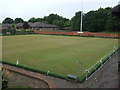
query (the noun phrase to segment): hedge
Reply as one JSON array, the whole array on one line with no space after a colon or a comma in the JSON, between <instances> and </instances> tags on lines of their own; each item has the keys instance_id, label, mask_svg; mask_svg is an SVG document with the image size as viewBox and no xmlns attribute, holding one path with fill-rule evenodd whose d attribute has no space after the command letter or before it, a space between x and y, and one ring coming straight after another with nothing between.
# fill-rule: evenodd
<instances>
[{"instance_id":1,"label":"hedge","mask_svg":"<svg viewBox=\"0 0 120 90\"><path fill-rule=\"evenodd\" d=\"M24 66L19 64L17 65L13 63L4 61L0 61L1 62L5 64L11 65L16 67L23 68L23 69L35 72L47 75L60 78L62 79L66 79L67 81L67 77L62 75L51 72L48 73L48 71L46 71L35 69L30 67Z\"/></svg>"}]
</instances>

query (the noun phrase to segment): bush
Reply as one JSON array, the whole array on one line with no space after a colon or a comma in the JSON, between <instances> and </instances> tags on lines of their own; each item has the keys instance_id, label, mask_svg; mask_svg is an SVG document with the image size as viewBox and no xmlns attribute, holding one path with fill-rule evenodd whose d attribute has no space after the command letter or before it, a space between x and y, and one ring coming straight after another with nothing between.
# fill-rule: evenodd
<instances>
[{"instance_id":1,"label":"bush","mask_svg":"<svg viewBox=\"0 0 120 90\"><path fill-rule=\"evenodd\" d=\"M2 34L9 34L7 33L12 34L14 35L16 32L16 30L14 29L2 29Z\"/></svg>"}]
</instances>

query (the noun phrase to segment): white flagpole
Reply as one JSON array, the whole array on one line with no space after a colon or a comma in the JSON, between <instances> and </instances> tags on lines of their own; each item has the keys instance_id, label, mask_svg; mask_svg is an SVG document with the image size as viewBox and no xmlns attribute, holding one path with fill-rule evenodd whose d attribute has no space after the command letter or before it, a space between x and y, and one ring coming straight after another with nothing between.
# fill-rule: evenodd
<instances>
[{"instance_id":1,"label":"white flagpole","mask_svg":"<svg viewBox=\"0 0 120 90\"><path fill-rule=\"evenodd\" d=\"M80 28L80 32L82 32L82 23L83 15L83 11L81 11L81 23Z\"/></svg>"},{"instance_id":2,"label":"white flagpole","mask_svg":"<svg viewBox=\"0 0 120 90\"><path fill-rule=\"evenodd\" d=\"M80 22L81 20L80 25L80 31L77 33L83 33L82 30L83 18L83 0L82 0L81 5L81 18Z\"/></svg>"}]
</instances>

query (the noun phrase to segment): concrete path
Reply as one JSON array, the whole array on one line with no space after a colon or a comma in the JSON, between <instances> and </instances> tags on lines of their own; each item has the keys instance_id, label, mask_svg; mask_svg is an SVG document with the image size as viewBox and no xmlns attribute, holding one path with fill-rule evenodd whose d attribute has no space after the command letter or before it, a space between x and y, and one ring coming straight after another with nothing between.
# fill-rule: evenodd
<instances>
[{"instance_id":1,"label":"concrete path","mask_svg":"<svg viewBox=\"0 0 120 90\"><path fill-rule=\"evenodd\" d=\"M120 76L120 73L118 73L118 61L120 58L119 59L120 53L120 49L119 52L118 52L114 55L113 56L103 67L103 68L100 69L99 72L98 72L89 79L88 82L84 82L88 84L87 87L92 88L118 88L118 85L120 88L120 84L118 84L118 76Z\"/></svg>"}]
</instances>

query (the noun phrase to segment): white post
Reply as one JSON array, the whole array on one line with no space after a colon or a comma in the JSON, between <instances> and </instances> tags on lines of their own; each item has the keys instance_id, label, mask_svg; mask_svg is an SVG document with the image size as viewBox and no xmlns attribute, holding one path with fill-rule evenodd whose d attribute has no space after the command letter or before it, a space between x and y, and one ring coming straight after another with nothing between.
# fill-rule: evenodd
<instances>
[{"instance_id":1,"label":"white post","mask_svg":"<svg viewBox=\"0 0 120 90\"><path fill-rule=\"evenodd\" d=\"M81 5L81 18L80 22L81 20L80 25L80 31L77 33L84 33L82 32L83 26L82 27L83 23L83 0L82 0Z\"/></svg>"},{"instance_id":2,"label":"white post","mask_svg":"<svg viewBox=\"0 0 120 90\"><path fill-rule=\"evenodd\" d=\"M78 62L77 60L76 63L76 75L78 72L78 64L77 66Z\"/></svg>"},{"instance_id":3,"label":"white post","mask_svg":"<svg viewBox=\"0 0 120 90\"><path fill-rule=\"evenodd\" d=\"M115 45L114 44L114 49L116 49Z\"/></svg>"},{"instance_id":4,"label":"white post","mask_svg":"<svg viewBox=\"0 0 120 90\"><path fill-rule=\"evenodd\" d=\"M81 11L81 19L80 28L80 32L77 33L84 33L82 31L83 19L83 11Z\"/></svg>"},{"instance_id":5,"label":"white post","mask_svg":"<svg viewBox=\"0 0 120 90\"><path fill-rule=\"evenodd\" d=\"M100 60L101 66L102 68L103 65L102 60Z\"/></svg>"},{"instance_id":6,"label":"white post","mask_svg":"<svg viewBox=\"0 0 120 90\"><path fill-rule=\"evenodd\" d=\"M88 70L86 70L86 88L88 88L88 82L87 84L88 76Z\"/></svg>"},{"instance_id":7,"label":"white post","mask_svg":"<svg viewBox=\"0 0 120 90\"><path fill-rule=\"evenodd\" d=\"M81 10L81 23L80 28L80 32L82 32L82 24L83 12Z\"/></svg>"},{"instance_id":8,"label":"white post","mask_svg":"<svg viewBox=\"0 0 120 90\"><path fill-rule=\"evenodd\" d=\"M48 75L50 71L48 69L47 75Z\"/></svg>"},{"instance_id":9,"label":"white post","mask_svg":"<svg viewBox=\"0 0 120 90\"><path fill-rule=\"evenodd\" d=\"M16 65L20 64L19 63L19 61L17 59Z\"/></svg>"},{"instance_id":10,"label":"white post","mask_svg":"<svg viewBox=\"0 0 120 90\"><path fill-rule=\"evenodd\" d=\"M86 70L86 81L88 78L88 70Z\"/></svg>"}]
</instances>

